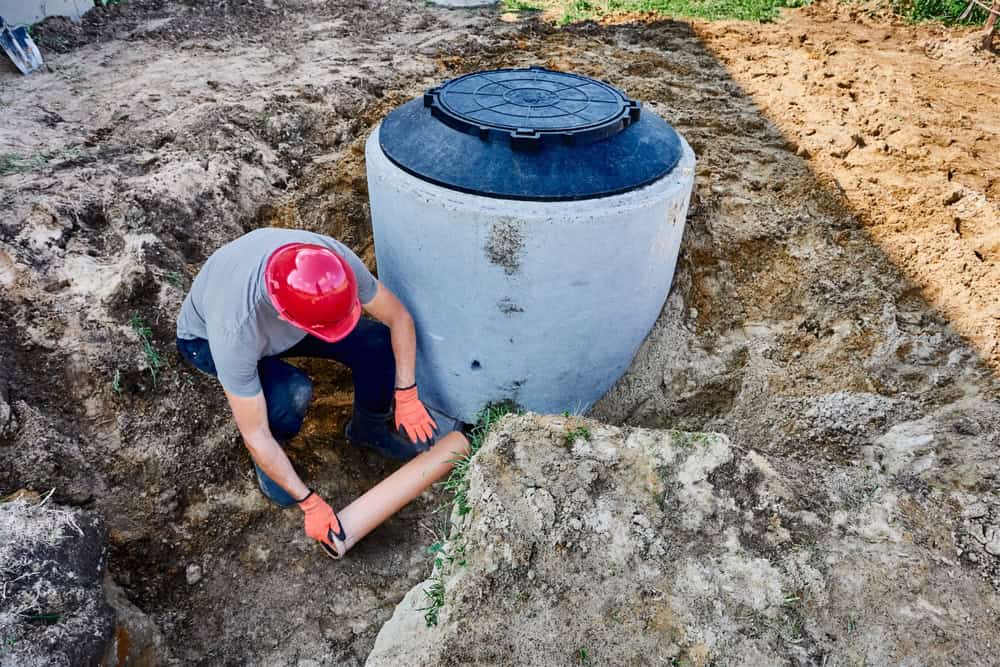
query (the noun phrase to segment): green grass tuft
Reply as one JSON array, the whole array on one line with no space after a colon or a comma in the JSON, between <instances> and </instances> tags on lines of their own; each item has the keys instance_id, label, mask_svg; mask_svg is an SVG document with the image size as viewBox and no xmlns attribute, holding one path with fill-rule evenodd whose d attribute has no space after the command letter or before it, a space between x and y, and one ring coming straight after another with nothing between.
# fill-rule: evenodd
<instances>
[{"instance_id":1,"label":"green grass tuft","mask_svg":"<svg viewBox=\"0 0 1000 667\"><path fill-rule=\"evenodd\" d=\"M472 458L482 445L492 427L507 414L515 413L516 409L509 405L501 404L489 406L480 412L479 419L470 436L470 454L456 460L455 465L448 477L442 484L443 488L452 494L452 506L456 508L459 515L463 516L470 511L467 494L468 490L468 482L467 475Z\"/></svg>"},{"instance_id":2,"label":"green grass tuft","mask_svg":"<svg viewBox=\"0 0 1000 667\"><path fill-rule=\"evenodd\" d=\"M618 14L639 13L652 13L667 16L681 16L714 20L731 19L764 22L774 21L783 7L797 7L807 5L810 0L538 0L562 14L559 23L563 25L586 20L597 20Z\"/></svg>"},{"instance_id":3,"label":"green grass tuft","mask_svg":"<svg viewBox=\"0 0 1000 667\"><path fill-rule=\"evenodd\" d=\"M567 448L571 448L577 439L589 440L591 437L591 433L587 427L578 427L567 432L564 440L564 444Z\"/></svg>"},{"instance_id":4,"label":"green grass tuft","mask_svg":"<svg viewBox=\"0 0 1000 667\"><path fill-rule=\"evenodd\" d=\"M501 4L504 11L511 12L533 12L542 11L543 7L537 5L523 0L503 0Z\"/></svg>"},{"instance_id":5,"label":"green grass tuft","mask_svg":"<svg viewBox=\"0 0 1000 667\"><path fill-rule=\"evenodd\" d=\"M430 605L424 609L424 617L427 627L433 627L437 625L439 613L444 604L445 589L442 577L437 577L433 579L429 588L425 589L425 595L430 599Z\"/></svg>"},{"instance_id":6,"label":"green grass tuft","mask_svg":"<svg viewBox=\"0 0 1000 667\"><path fill-rule=\"evenodd\" d=\"M968 0L893 0L893 9L896 13L913 22L937 21L952 25L983 25L988 17L988 11L977 5L966 19L960 19L968 4Z\"/></svg>"},{"instance_id":7,"label":"green grass tuft","mask_svg":"<svg viewBox=\"0 0 1000 667\"><path fill-rule=\"evenodd\" d=\"M146 325L141 317L137 314L130 317L130 324L140 340L147 363L147 367L150 373L154 387L156 386L159 372L163 365L163 362L152 342L152 330Z\"/></svg>"},{"instance_id":8,"label":"green grass tuft","mask_svg":"<svg viewBox=\"0 0 1000 667\"><path fill-rule=\"evenodd\" d=\"M478 452L493 426L506 415L517 412L516 407L508 404L498 404L486 407L480 414L477 423L470 436L470 453L454 461L455 465L448 477L440 486L452 495L452 502L445 504L445 508L452 508L462 517L472 509L468 503L468 490L469 486L468 473L472 457ZM437 626L439 613L445 602L445 576L456 566L466 566L464 537L460 532L454 532L447 542L437 541L428 548L429 553L434 556L434 573L429 587L423 590L430 603L422 609L427 627Z\"/></svg>"},{"instance_id":9,"label":"green grass tuft","mask_svg":"<svg viewBox=\"0 0 1000 667\"><path fill-rule=\"evenodd\" d=\"M167 281L176 288L180 290L184 289L184 276L179 271L173 270L165 273L164 276Z\"/></svg>"}]
</instances>

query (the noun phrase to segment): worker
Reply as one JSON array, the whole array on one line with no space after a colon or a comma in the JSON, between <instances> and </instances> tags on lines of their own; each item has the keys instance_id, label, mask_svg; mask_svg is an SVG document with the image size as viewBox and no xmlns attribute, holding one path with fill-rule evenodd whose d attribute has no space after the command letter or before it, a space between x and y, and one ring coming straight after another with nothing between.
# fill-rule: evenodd
<instances>
[{"instance_id":1,"label":"worker","mask_svg":"<svg viewBox=\"0 0 1000 667\"><path fill-rule=\"evenodd\" d=\"M333 509L301 480L280 445L298 433L312 396L312 384L306 373L282 359L301 357L333 359L351 368L354 387L354 409L345 433L349 441L398 460L409 460L434 443L436 424L419 397L415 379L416 340L414 322L404 305L382 285L349 248L332 238L307 231L265 228L250 232L216 250L203 265L183 303L177 321L177 347L182 358L201 371L218 378L254 464L261 493L281 507L299 506L303 511L306 534L331 547L331 534L343 540L343 530ZM388 424L394 402L395 429ZM362 309L377 321L361 318Z\"/></svg>"}]
</instances>

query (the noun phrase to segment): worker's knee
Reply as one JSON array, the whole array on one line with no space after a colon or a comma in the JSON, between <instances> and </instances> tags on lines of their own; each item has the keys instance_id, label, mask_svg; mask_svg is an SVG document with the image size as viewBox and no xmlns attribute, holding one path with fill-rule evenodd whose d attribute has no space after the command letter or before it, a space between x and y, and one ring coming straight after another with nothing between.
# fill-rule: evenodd
<instances>
[{"instance_id":1,"label":"worker's knee","mask_svg":"<svg viewBox=\"0 0 1000 667\"><path fill-rule=\"evenodd\" d=\"M287 386L289 402L295 414L304 416L312 399L313 391L313 386L311 381L305 373L297 373L290 381Z\"/></svg>"},{"instance_id":2,"label":"worker's knee","mask_svg":"<svg viewBox=\"0 0 1000 667\"><path fill-rule=\"evenodd\" d=\"M288 439L298 434L312 398L313 390L312 383L305 373L296 369L295 373L290 373L280 384L274 387L266 398L270 428L275 438L281 440Z\"/></svg>"}]
</instances>

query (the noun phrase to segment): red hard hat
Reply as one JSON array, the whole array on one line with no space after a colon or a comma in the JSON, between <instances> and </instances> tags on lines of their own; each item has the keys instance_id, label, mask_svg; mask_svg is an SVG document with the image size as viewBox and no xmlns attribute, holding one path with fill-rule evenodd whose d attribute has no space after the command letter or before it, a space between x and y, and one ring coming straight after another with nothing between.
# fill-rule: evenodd
<instances>
[{"instance_id":1,"label":"red hard hat","mask_svg":"<svg viewBox=\"0 0 1000 667\"><path fill-rule=\"evenodd\" d=\"M355 327L361 316L361 309L355 275L345 260L329 248L308 243L290 243L277 248L269 257L265 269L266 289L272 303L284 320L327 342L335 342L347 336Z\"/></svg>"}]
</instances>

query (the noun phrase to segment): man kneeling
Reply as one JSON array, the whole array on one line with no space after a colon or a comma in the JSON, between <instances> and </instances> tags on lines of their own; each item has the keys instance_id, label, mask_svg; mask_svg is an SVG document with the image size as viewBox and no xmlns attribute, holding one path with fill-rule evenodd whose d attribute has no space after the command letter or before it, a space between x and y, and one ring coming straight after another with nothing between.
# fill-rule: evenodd
<instances>
[{"instance_id":1,"label":"man kneeling","mask_svg":"<svg viewBox=\"0 0 1000 667\"><path fill-rule=\"evenodd\" d=\"M350 441L397 460L409 460L433 444L437 425L419 398L415 380L416 339L413 320L404 305L374 277L351 250L334 239L307 231L267 228L255 230L221 247L204 263L184 301L177 321L177 346L182 357L199 370L219 378L241 434L254 461L259 486L264 495L283 508L296 504L305 512L305 533L331 548L334 537L344 540L344 530L332 508L301 481L279 443L297 435L312 396L312 382L304 372L282 359L294 357L316 357L336 360L351 368L354 385L354 410L345 433ZM395 430L387 425L394 402ZM361 319L362 309L378 321Z\"/></svg>"}]
</instances>

